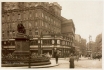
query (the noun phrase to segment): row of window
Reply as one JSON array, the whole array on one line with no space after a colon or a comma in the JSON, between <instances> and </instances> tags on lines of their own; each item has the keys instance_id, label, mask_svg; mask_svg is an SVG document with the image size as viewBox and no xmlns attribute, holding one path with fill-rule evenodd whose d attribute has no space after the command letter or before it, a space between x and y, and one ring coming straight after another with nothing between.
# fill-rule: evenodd
<instances>
[{"instance_id":1,"label":"row of window","mask_svg":"<svg viewBox=\"0 0 104 70\"><path fill-rule=\"evenodd\" d=\"M17 33L17 31L8 31L4 32L3 30L2 34L2 38L8 38L6 37L10 38L14 38ZM38 34L39 36L38 30L34 30L34 32L30 30L29 30L27 35L29 35L33 37L37 36ZM63 35L62 39L69 40L71 42L73 42L73 38L65 37ZM44 32L46 31L42 31L42 34L46 33L47 34L51 34L52 32L47 33L49 32L48 31Z\"/></svg>"},{"instance_id":2,"label":"row of window","mask_svg":"<svg viewBox=\"0 0 104 70\"><path fill-rule=\"evenodd\" d=\"M18 6L22 5L21 6L25 8L26 7L37 7L39 5L43 6L44 8L49 9L49 3L47 2L26 2L23 4L22 2L21 4L19 3L17 2L6 2L4 6L4 9L7 10L18 9L20 7ZM59 8L55 8L53 7L55 10L55 12L60 13L60 12ZM20 4L19 5L17 4Z\"/></svg>"},{"instance_id":3,"label":"row of window","mask_svg":"<svg viewBox=\"0 0 104 70\"><path fill-rule=\"evenodd\" d=\"M17 23L8 23L8 24L4 23L4 24L2 24L2 29L4 31L4 30L11 30L14 31L14 30L17 30ZM44 26L45 27L45 29L48 28L49 30L54 31L54 32L59 33L61 32L61 29L56 27L49 26L48 23L46 23L44 24L44 23L41 23L41 26ZM26 22L26 23L23 23L24 27L25 27L25 29L30 29L32 31L32 30L36 29L37 26L36 25L37 25L37 22L35 22L35 24ZM39 24L38 24L39 25ZM34 26L35 25L35 26ZM48 32L48 31L47 31ZM49 34L49 33L48 34Z\"/></svg>"},{"instance_id":4,"label":"row of window","mask_svg":"<svg viewBox=\"0 0 104 70\"><path fill-rule=\"evenodd\" d=\"M42 17L46 19L44 20L47 20L51 22L52 24L53 22L53 25L60 27L61 26L61 22L58 22L60 21L53 18L51 18L44 13L39 12L37 13L35 12L34 14L34 11L29 11L31 12L26 11L21 14L17 13L7 14L7 16L5 15L2 16L2 21L3 23L7 21L15 21L22 20L23 17L25 21L26 20L31 19L32 20L36 17Z\"/></svg>"},{"instance_id":5,"label":"row of window","mask_svg":"<svg viewBox=\"0 0 104 70\"><path fill-rule=\"evenodd\" d=\"M35 27L43 27L53 30L58 30L59 33L60 31L60 27L58 28L55 26L53 26L47 23L44 23L43 21L39 23L35 22L36 23L31 22L33 23L28 22L30 23L26 22L24 23L23 21L23 26L27 29L31 29ZM2 26L2 30L6 30L11 29L12 30L16 30L17 28L18 23L3 23ZM53 27L53 28L52 29L52 27Z\"/></svg>"},{"instance_id":6,"label":"row of window","mask_svg":"<svg viewBox=\"0 0 104 70\"><path fill-rule=\"evenodd\" d=\"M10 38L14 38L16 36L17 32L18 31L12 30L8 31L2 31L2 38L8 38L6 37ZM26 29L26 34L31 36L35 37L35 35L39 35L38 30L39 29L35 30L37 29L33 30L29 30L27 31ZM43 31L42 30L42 34L52 34L52 31L45 31L47 30Z\"/></svg>"},{"instance_id":7,"label":"row of window","mask_svg":"<svg viewBox=\"0 0 104 70\"><path fill-rule=\"evenodd\" d=\"M24 5L24 7L35 7L39 5L41 5L45 7L46 8L47 8L49 7L49 3L45 2L25 2ZM7 10L18 9L19 7L18 6L18 2L6 2L4 6L4 9ZM23 6L23 5L22 4L22 6Z\"/></svg>"},{"instance_id":8,"label":"row of window","mask_svg":"<svg viewBox=\"0 0 104 70\"><path fill-rule=\"evenodd\" d=\"M5 10L16 9L20 8L18 6L18 3L16 2L5 2L4 9Z\"/></svg>"},{"instance_id":9,"label":"row of window","mask_svg":"<svg viewBox=\"0 0 104 70\"><path fill-rule=\"evenodd\" d=\"M17 23L7 23L9 24L4 23L3 25L2 23L2 28L3 32L5 30L17 30ZM61 29L56 27L54 27L48 24L49 23L42 23L44 22L40 23L40 25L44 27L46 28L44 29L48 28L48 29L57 33L60 33L61 31ZM35 24L26 22L27 23L23 23L23 24L26 29L31 29L29 30L34 29L35 29L35 27L39 26L39 24L39 23L35 22ZM53 27L53 28L52 29L52 27Z\"/></svg>"},{"instance_id":10,"label":"row of window","mask_svg":"<svg viewBox=\"0 0 104 70\"><path fill-rule=\"evenodd\" d=\"M10 38L14 38L16 36L17 32L18 31L10 31L4 32L3 30L2 34L2 38L8 38L6 37ZM29 30L27 35L29 35L33 37L37 36L38 34L39 36L38 30L34 30L34 34L33 35L33 31ZM73 38L65 37L63 36L62 38L66 40L70 40L68 41L73 42ZM43 30L42 34L46 33L47 34L51 34L52 32L47 33L49 32L48 31L44 32Z\"/></svg>"},{"instance_id":11,"label":"row of window","mask_svg":"<svg viewBox=\"0 0 104 70\"><path fill-rule=\"evenodd\" d=\"M11 37L15 36L17 32L13 31L8 31L4 32L3 30L2 35L2 36L4 39L7 35L7 37Z\"/></svg>"},{"instance_id":12,"label":"row of window","mask_svg":"<svg viewBox=\"0 0 104 70\"><path fill-rule=\"evenodd\" d=\"M30 7L35 7L39 5L41 5L45 7L46 8L50 7L49 6L49 3L47 2L28 2L23 4L25 5L23 6Z\"/></svg>"},{"instance_id":13,"label":"row of window","mask_svg":"<svg viewBox=\"0 0 104 70\"><path fill-rule=\"evenodd\" d=\"M18 31L10 31L4 32L3 30L2 34L2 38L14 38L16 36L17 32ZM28 35L33 36L33 34L31 30L29 30ZM35 35L34 36L39 34L38 31L34 31Z\"/></svg>"},{"instance_id":14,"label":"row of window","mask_svg":"<svg viewBox=\"0 0 104 70\"><path fill-rule=\"evenodd\" d=\"M72 43L67 41L54 40L54 42L53 44L53 40L49 39L51 40L41 40L41 45L53 45L51 44L55 45L59 44L62 45L67 45L72 46ZM11 46L14 46L15 45L15 41L2 41L2 45L5 46L9 46L7 45ZM30 45L39 45L40 42L37 40L33 40L35 41L30 41Z\"/></svg>"},{"instance_id":15,"label":"row of window","mask_svg":"<svg viewBox=\"0 0 104 70\"><path fill-rule=\"evenodd\" d=\"M4 32L3 30L2 34L2 38L12 38L16 37L17 32L15 31L10 31ZM33 37L34 37L40 34L39 33L38 31L34 31L34 34L30 29L28 33L26 34ZM52 32L48 31L43 31L42 34L52 34Z\"/></svg>"}]
</instances>

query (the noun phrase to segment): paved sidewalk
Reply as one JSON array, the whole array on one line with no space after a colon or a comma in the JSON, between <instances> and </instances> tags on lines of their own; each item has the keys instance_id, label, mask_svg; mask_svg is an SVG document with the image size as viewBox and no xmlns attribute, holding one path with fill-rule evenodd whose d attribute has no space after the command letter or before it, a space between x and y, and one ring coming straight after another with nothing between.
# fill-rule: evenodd
<instances>
[{"instance_id":1,"label":"paved sidewalk","mask_svg":"<svg viewBox=\"0 0 104 70\"><path fill-rule=\"evenodd\" d=\"M83 57L79 59L79 61L76 60L74 61L75 65L75 69L101 69L102 67L102 59L99 61L98 59L94 60ZM65 58L61 59L63 58L59 59L58 63L59 61L59 65L54 67L49 67L52 68L56 68L59 69L57 68L65 69L69 69L70 63L69 62L69 58L63 59ZM52 59L52 60L56 61L53 59Z\"/></svg>"}]
</instances>

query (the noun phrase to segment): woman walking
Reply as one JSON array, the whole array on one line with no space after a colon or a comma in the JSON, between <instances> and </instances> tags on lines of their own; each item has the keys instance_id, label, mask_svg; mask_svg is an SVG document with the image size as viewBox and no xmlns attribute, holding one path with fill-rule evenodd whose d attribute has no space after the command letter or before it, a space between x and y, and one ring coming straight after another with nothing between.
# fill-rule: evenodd
<instances>
[{"instance_id":1,"label":"woman walking","mask_svg":"<svg viewBox=\"0 0 104 70\"><path fill-rule=\"evenodd\" d=\"M69 60L70 64L69 68L70 66L70 68L74 68L74 58L72 53L71 56Z\"/></svg>"}]
</instances>

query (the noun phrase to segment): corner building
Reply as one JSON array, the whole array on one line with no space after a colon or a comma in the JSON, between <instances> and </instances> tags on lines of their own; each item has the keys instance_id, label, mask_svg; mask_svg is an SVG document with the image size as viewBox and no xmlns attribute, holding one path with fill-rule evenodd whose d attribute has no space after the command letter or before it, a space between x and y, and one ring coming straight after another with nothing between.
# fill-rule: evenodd
<instances>
[{"instance_id":1,"label":"corner building","mask_svg":"<svg viewBox=\"0 0 104 70\"><path fill-rule=\"evenodd\" d=\"M64 22L68 20L64 18L61 16L61 12L62 8L57 2L50 3L46 2L2 2L2 52L5 54L12 53L15 49L15 39L17 32L18 34L17 27L18 23L22 23L24 26L26 30L26 35L29 35L30 37L30 49L32 53L38 53L38 50L41 49L40 51L42 54L45 53L49 52L52 56L54 51L53 49L56 48L59 50L60 50L61 54L60 57L64 57L64 54L69 53L65 56L69 56L67 55L70 54L70 49L72 46L72 40L74 39L75 27L74 28L74 23L72 21L67 23L70 24L67 26L72 26L67 29L68 31L69 29L70 33L66 32L65 34L64 31L65 31L63 27ZM71 30L74 30L74 31L70 31ZM71 33L72 32L72 35ZM66 42L63 42L64 41Z\"/></svg>"}]
</instances>

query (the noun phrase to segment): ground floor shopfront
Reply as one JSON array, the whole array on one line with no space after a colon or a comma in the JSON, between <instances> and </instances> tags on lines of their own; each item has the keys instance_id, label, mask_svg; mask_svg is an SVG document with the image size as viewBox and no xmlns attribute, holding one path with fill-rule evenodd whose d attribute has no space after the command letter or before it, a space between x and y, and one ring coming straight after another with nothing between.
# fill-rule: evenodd
<instances>
[{"instance_id":1,"label":"ground floor shopfront","mask_svg":"<svg viewBox=\"0 0 104 70\"><path fill-rule=\"evenodd\" d=\"M54 57L54 51L55 53L54 48L55 48L60 51L60 55L59 56L60 58L64 57L68 57L70 53L70 48L68 47L63 47L65 48L61 47L43 47L40 49L37 47L33 48L30 48L31 55L33 53L38 54L38 50L42 51L41 52L41 54L45 54L49 53L50 55L50 56ZM11 49L10 47L8 48L6 47L2 49L2 54L7 54L11 53L12 54L15 50L16 49L12 47ZM31 46L30 45L30 47L31 47Z\"/></svg>"},{"instance_id":2,"label":"ground floor shopfront","mask_svg":"<svg viewBox=\"0 0 104 70\"><path fill-rule=\"evenodd\" d=\"M60 51L60 56L58 57L68 57L70 53L73 42L73 41L72 37L68 37L59 35L52 36L54 35L44 35L41 37L36 37L32 38L29 40L30 52L32 53L36 53L41 54L48 53L53 56L54 56L54 48L58 48L56 49ZM8 39L3 39L2 43L2 47L3 53L7 53L5 54L9 53L13 53L15 49L16 43L18 43L14 40L16 39L10 39L6 40ZM25 42L21 40L20 42L21 45L22 43L21 42Z\"/></svg>"}]
</instances>

